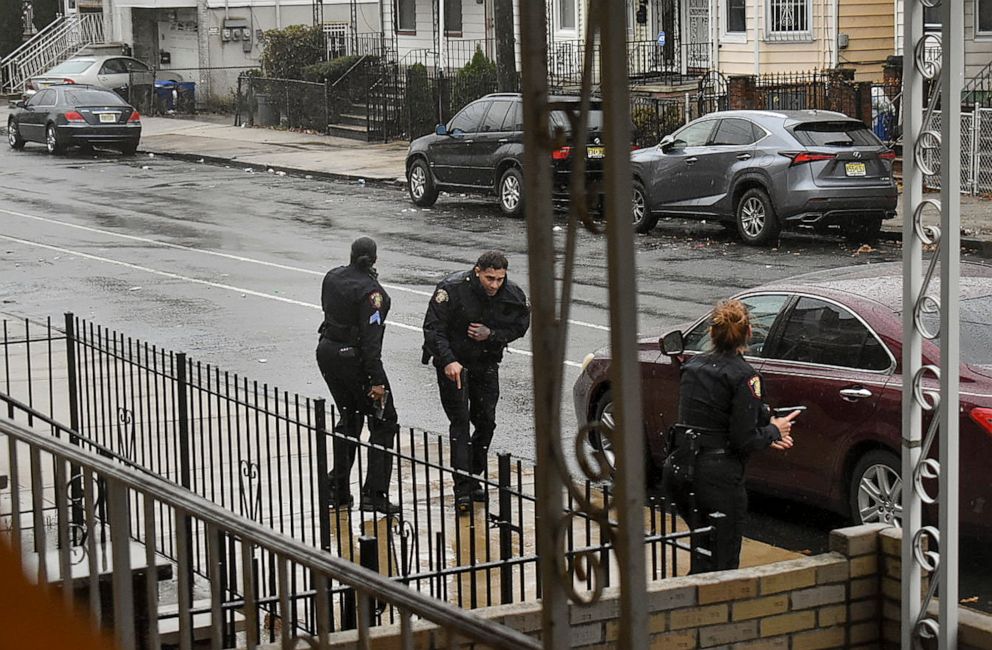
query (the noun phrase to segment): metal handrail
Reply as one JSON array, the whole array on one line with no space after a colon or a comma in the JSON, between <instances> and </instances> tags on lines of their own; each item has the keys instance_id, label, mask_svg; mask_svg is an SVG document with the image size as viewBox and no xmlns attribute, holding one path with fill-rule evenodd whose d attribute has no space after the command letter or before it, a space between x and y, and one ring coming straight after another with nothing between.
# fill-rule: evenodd
<instances>
[{"instance_id":1,"label":"metal handrail","mask_svg":"<svg viewBox=\"0 0 992 650\"><path fill-rule=\"evenodd\" d=\"M359 596L358 634L360 647L367 647L370 621L363 608L372 598L386 602L400 609L402 613L401 635L404 647L413 642L409 615L415 615L433 622L466 639L498 648L538 650L541 646L537 640L513 629L478 616L442 601L427 597L386 577L243 518L161 478L144 474L84 451L62 440L32 431L6 419L0 419L0 433L30 446L33 465L39 451L50 454L61 463L68 463L100 476L107 483L108 500L111 505L111 535L126 535L129 503L128 494L134 492L174 508L176 512L202 521L209 529L234 535L245 545L257 546L278 557L281 562L291 562L311 570L319 584L334 580L353 588ZM114 553L112 560L116 611L119 599L126 598L129 591L130 558L127 553ZM117 634L125 648L135 646L135 639L132 631ZM188 598L180 596L180 614L186 617L192 609ZM316 638L320 648L328 647L327 627ZM326 592L318 591L318 610L327 608ZM211 589L213 608L220 609L219 590ZM16 468L17 456L13 453L10 462ZM179 576L184 576L184 567L179 567Z\"/></svg>"},{"instance_id":2,"label":"metal handrail","mask_svg":"<svg viewBox=\"0 0 992 650\"><path fill-rule=\"evenodd\" d=\"M0 63L0 71L3 81L3 90L12 91L22 87L28 78L67 58L84 46L103 40L103 26L102 17L97 14L74 15L56 20Z\"/></svg>"}]
</instances>

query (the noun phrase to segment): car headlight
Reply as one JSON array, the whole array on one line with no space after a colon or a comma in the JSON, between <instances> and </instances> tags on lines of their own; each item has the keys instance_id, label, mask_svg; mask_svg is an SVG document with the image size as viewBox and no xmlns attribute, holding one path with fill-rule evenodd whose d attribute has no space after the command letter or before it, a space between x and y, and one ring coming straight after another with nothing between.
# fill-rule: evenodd
<instances>
[{"instance_id":1,"label":"car headlight","mask_svg":"<svg viewBox=\"0 0 992 650\"><path fill-rule=\"evenodd\" d=\"M580 372L586 371L585 370L589 364L595 357L595 353L588 353L583 359L580 368Z\"/></svg>"}]
</instances>

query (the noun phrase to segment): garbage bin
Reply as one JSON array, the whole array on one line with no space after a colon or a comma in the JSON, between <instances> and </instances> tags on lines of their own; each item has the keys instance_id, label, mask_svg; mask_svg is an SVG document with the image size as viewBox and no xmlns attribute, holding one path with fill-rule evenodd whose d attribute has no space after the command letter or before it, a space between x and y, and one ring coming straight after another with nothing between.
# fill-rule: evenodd
<instances>
[{"instance_id":1,"label":"garbage bin","mask_svg":"<svg viewBox=\"0 0 992 650\"><path fill-rule=\"evenodd\" d=\"M274 126L279 124L279 117L278 106L268 94L258 93L255 96L257 107L255 118L255 124L258 126Z\"/></svg>"}]
</instances>

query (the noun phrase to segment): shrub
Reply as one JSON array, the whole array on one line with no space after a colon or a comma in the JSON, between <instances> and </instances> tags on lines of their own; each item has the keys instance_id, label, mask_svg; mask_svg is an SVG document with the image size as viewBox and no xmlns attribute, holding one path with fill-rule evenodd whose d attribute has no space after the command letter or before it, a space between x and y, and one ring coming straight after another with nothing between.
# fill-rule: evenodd
<instances>
[{"instance_id":1,"label":"shrub","mask_svg":"<svg viewBox=\"0 0 992 650\"><path fill-rule=\"evenodd\" d=\"M437 110L435 97L429 82L427 69L423 64L417 63L407 68L406 93L408 124L408 134L411 140L422 135L432 132L436 123L436 116Z\"/></svg>"},{"instance_id":2,"label":"shrub","mask_svg":"<svg viewBox=\"0 0 992 650\"><path fill-rule=\"evenodd\" d=\"M481 48L477 48L470 62L465 65L456 75L453 81L451 93L451 107L455 111L472 101L497 90L497 65L483 53Z\"/></svg>"},{"instance_id":3,"label":"shrub","mask_svg":"<svg viewBox=\"0 0 992 650\"><path fill-rule=\"evenodd\" d=\"M355 55L349 55L336 58L326 61L306 66L303 70L303 79L310 81L323 83L324 82L333 83L344 74L358 61L360 57Z\"/></svg>"},{"instance_id":4,"label":"shrub","mask_svg":"<svg viewBox=\"0 0 992 650\"><path fill-rule=\"evenodd\" d=\"M267 77L299 80L303 79L303 69L321 61L325 54L324 38L320 28L302 25L292 25L282 29L267 30L264 34L264 48L261 59L262 69Z\"/></svg>"}]
</instances>

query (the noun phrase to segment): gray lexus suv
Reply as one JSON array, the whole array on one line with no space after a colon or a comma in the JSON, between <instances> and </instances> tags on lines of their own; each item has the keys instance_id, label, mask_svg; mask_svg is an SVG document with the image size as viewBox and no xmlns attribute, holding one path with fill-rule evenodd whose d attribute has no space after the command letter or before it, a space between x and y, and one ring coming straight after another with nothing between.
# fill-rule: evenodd
<instances>
[{"instance_id":1,"label":"gray lexus suv","mask_svg":"<svg viewBox=\"0 0 992 650\"><path fill-rule=\"evenodd\" d=\"M898 191L891 172L895 155L863 123L836 112L816 110L795 111L726 111L712 113L690 122L654 146L632 152L633 184L632 215L637 232L650 232L660 216L688 216L715 219L729 229L735 229L746 244L763 245L775 241L783 228L811 227L819 232L838 232L857 244L875 240L883 220L894 217Z\"/></svg>"}]
</instances>

